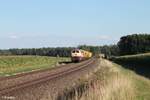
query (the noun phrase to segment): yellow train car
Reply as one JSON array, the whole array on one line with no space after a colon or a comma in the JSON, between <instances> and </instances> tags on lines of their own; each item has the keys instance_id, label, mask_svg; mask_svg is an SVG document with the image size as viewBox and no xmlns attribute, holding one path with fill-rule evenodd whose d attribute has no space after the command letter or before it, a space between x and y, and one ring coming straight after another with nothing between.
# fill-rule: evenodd
<instances>
[{"instance_id":1,"label":"yellow train car","mask_svg":"<svg viewBox=\"0 0 150 100\"><path fill-rule=\"evenodd\" d=\"M88 51L82 50L81 49L81 53L82 53L84 58L88 58L92 57L92 53Z\"/></svg>"},{"instance_id":2,"label":"yellow train car","mask_svg":"<svg viewBox=\"0 0 150 100\"><path fill-rule=\"evenodd\" d=\"M77 62L82 61L88 59L92 57L92 52L87 51L80 49L73 49L71 52L71 58L72 62Z\"/></svg>"}]
</instances>

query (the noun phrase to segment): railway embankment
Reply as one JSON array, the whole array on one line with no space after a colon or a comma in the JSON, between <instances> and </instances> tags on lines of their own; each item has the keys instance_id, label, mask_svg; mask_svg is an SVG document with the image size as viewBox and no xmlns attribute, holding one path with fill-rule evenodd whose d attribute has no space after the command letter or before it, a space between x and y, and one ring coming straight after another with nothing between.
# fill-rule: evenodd
<instances>
[{"instance_id":1,"label":"railway embankment","mask_svg":"<svg viewBox=\"0 0 150 100\"><path fill-rule=\"evenodd\" d=\"M107 60L102 59L99 65L100 67L100 69L94 73L93 74L88 81L86 80L81 81L81 83L77 86L69 90L65 91L63 95L65 99L68 98L72 100L149 100L150 98L150 80L144 77L139 75L132 71L124 68L123 66L113 63ZM60 97L57 99L60 100Z\"/></svg>"}]
</instances>

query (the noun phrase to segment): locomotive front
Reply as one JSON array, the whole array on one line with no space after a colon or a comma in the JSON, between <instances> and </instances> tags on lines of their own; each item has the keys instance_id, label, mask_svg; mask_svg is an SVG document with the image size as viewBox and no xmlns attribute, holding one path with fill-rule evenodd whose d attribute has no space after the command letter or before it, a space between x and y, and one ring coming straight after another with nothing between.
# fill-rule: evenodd
<instances>
[{"instance_id":1,"label":"locomotive front","mask_svg":"<svg viewBox=\"0 0 150 100\"><path fill-rule=\"evenodd\" d=\"M88 59L92 57L92 53L91 52L79 49L73 49L71 52L71 58L72 62L78 62Z\"/></svg>"},{"instance_id":2,"label":"locomotive front","mask_svg":"<svg viewBox=\"0 0 150 100\"><path fill-rule=\"evenodd\" d=\"M81 49L73 49L71 52L71 58L72 62L78 62L82 60L83 60L83 55L80 50Z\"/></svg>"}]
</instances>

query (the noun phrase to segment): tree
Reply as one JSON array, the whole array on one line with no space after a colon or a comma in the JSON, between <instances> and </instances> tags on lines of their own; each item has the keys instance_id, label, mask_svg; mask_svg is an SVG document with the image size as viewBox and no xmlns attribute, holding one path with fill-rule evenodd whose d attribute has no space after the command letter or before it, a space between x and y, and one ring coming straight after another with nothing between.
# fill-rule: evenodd
<instances>
[{"instance_id":1,"label":"tree","mask_svg":"<svg viewBox=\"0 0 150 100\"><path fill-rule=\"evenodd\" d=\"M132 34L134 35L129 35L121 37L119 43L118 41L118 46L120 50L120 53L121 55L134 54L149 52L150 50L150 35L148 34Z\"/></svg>"}]
</instances>

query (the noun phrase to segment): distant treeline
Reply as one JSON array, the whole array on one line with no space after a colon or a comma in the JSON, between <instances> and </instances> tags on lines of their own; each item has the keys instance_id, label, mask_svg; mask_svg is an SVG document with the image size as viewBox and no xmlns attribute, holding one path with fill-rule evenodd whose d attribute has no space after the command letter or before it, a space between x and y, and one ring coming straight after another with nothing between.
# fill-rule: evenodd
<instances>
[{"instance_id":1,"label":"distant treeline","mask_svg":"<svg viewBox=\"0 0 150 100\"><path fill-rule=\"evenodd\" d=\"M86 50L93 52L94 55L97 54L101 53L106 54L104 55L108 57L113 56L126 55L142 53L150 52L150 35L148 34L132 34L134 35L129 35L121 37L119 43L118 41L117 45L112 45L96 46L92 46L82 45L78 46L77 48L81 49ZM58 47L56 48L38 48L20 49L16 49L0 50L0 55L33 55L48 56L52 56L69 57L72 49L76 48L76 47Z\"/></svg>"},{"instance_id":2,"label":"distant treeline","mask_svg":"<svg viewBox=\"0 0 150 100\"><path fill-rule=\"evenodd\" d=\"M31 48L17 49L18 48L14 49L2 50L0 50L0 55L32 55L47 56L54 56L54 57L58 56L62 57L66 57L70 56L70 51L74 48L68 47L69 48L65 47L61 47L63 48Z\"/></svg>"},{"instance_id":3,"label":"distant treeline","mask_svg":"<svg viewBox=\"0 0 150 100\"><path fill-rule=\"evenodd\" d=\"M0 50L0 55L34 55L47 56L51 56L58 57L56 56L65 57L69 57L70 55L71 50L75 48L76 47L59 47L55 48L32 48L26 49L28 48L24 49L12 49L4 50ZM106 55L107 56L117 56L119 54L119 50L117 45L113 45L97 46L93 46L81 45L77 47L77 48L90 51L93 52L94 55L100 53L102 53Z\"/></svg>"},{"instance_id":4,"label":"distant treeline","mask_svg":"<svg viewBox=\"0 0 150 100\"><path fill-rule=\"evenodd\" d=\"M120 52L121 55L127 55L134 54L143 53L150 52L150 34L132 34L134 35L129 35L121 37L119 43L118 41L118 45Z\"/></svg>"}]
</instances>

